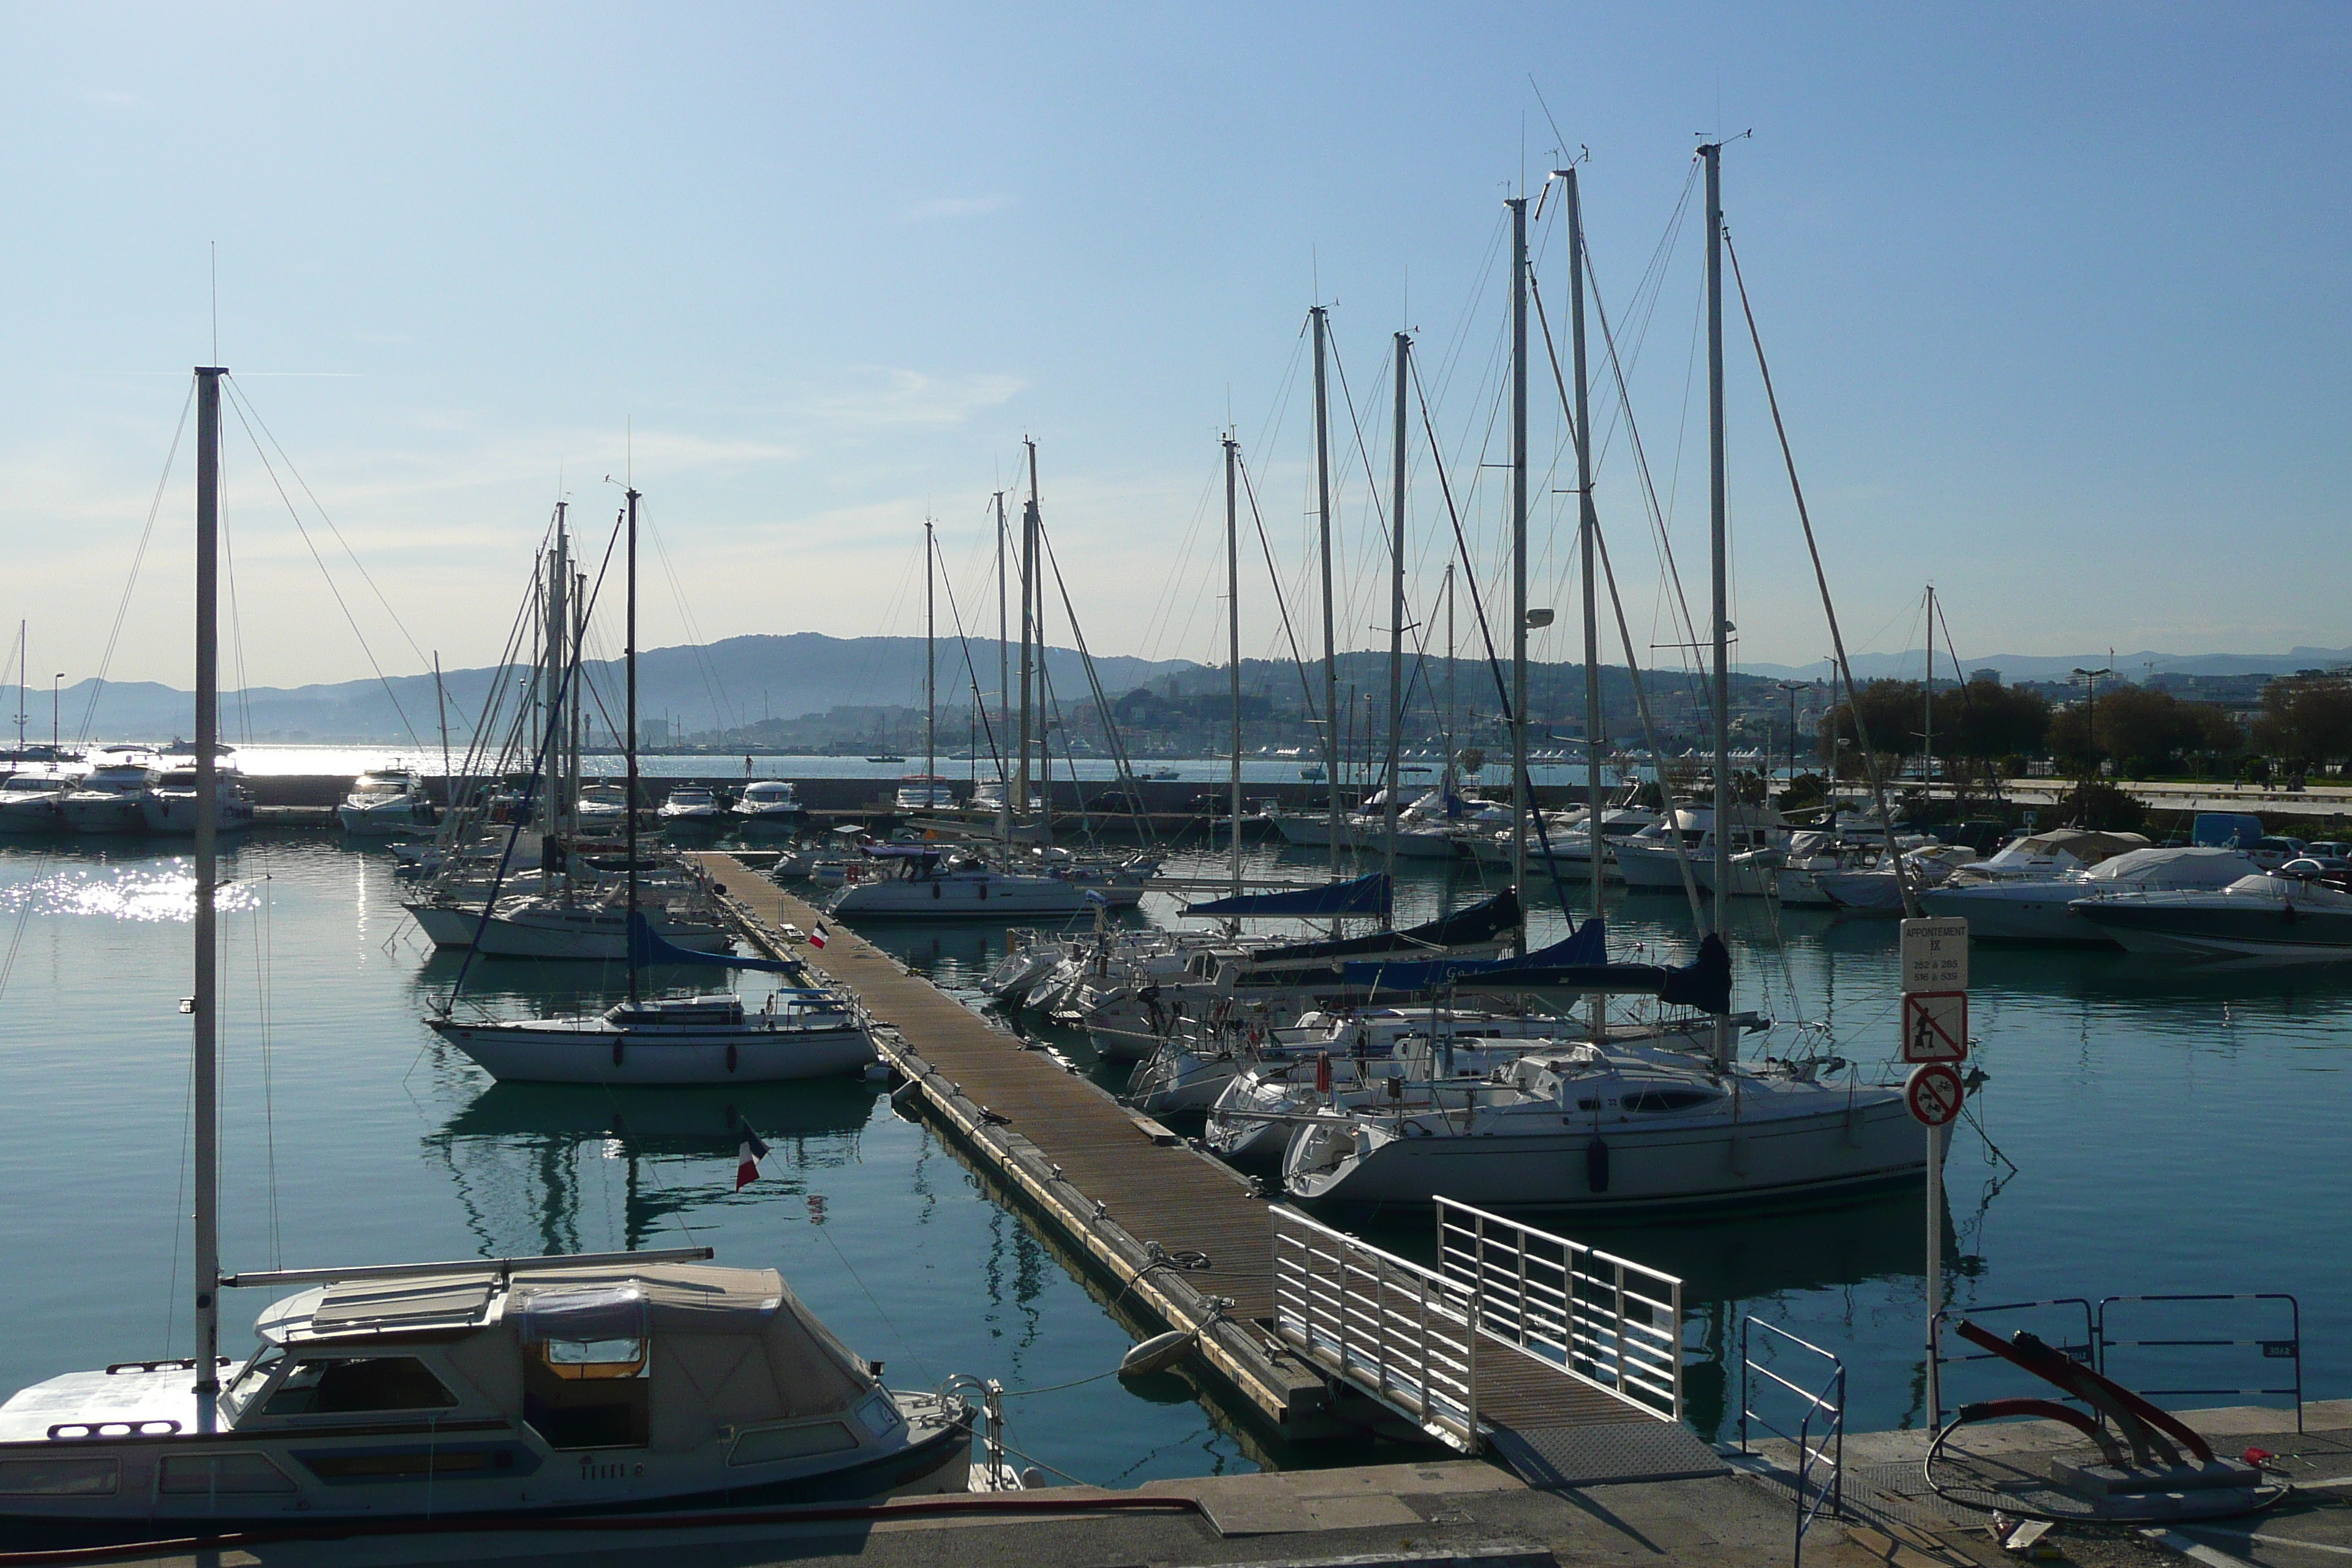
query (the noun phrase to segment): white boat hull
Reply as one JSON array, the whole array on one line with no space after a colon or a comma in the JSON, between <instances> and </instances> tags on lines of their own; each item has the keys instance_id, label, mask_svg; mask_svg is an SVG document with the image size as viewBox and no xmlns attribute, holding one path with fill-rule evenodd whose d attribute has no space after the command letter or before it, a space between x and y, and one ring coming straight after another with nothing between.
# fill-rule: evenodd
<instances>
[{"instance_id":1,"label":"white boat hull","mask_svg":"<svg viewBox=\"0 0 2352 1568\"><path fill-rule=\"evenodd\" d=\"M875 1047L864 1029L849 1024L831 1028L730 1026L618 1030L599 1019L579 1023L466 1025L434 1019L434 1029L499 1081L648 1086L715 1085L788 1081L831 1077L857 1071L877 1059Z\"/></svg>"},{"instance_id":2,"label":"white boat hull","mask_svg":"<svg viewBox=\"0 0 2352 1568\"><path fill-rule=\"evenodd\" d=\"M147 827L142 795L75 793L64 796L59 807L64 826L72 832L89 834L144 833Z\"/></svg>"},{"instance_id":3,"label":"white boat hull","mask_svg":"<svg viewBox=\"0 0 2352 1568\"><path fill-rule=\"evenodd\" d=\"M345 803L338 807L338 817L345 832L358 836L389 837L432 833L434 825L425 819L428 810L421 801L404 799L391 805L370 807Z\"/></svg>"},{"instance_id":4,"label":"white boat hull","mask_svg":"<svg viewBox=\"0 0 2352 1568\"><path fill-rule=\"evenodd\" d=\"M846 885L827 903L826 913L836 918L980 919L984 920L1075 915L1088 908L1083 886L1048 878L961 879L950 877L933 879L889 879ZM1107 888L1101 890L1117 903L1113 890Z\"/></svg>"},{"instance_id":5,"label":"white boat hull","mask_svg":"<svg viewBox=\"0 0 2352 1568\"><path fill-rule=\"evenodd\" d=\"M618 963L627 960L625 928L621 915L603 910L538 911L520 917L495 915L473 942L478 951L489 957ZM700 925L681 925L654 914L650 920L656 933L671 944L697 952L719 952L730 950L731 935L722 928Z\"/></svg>"},{"instance_id":6,"label":"white boat hull","mask_svg":"<svg viewBox=\"0 0 2352 1568\"><path fill-rule=\"evenodd\" d=\"M2115 934L2074 914L2068 905L2085 897L2084 883L2074 881L2025 889L1928 889L1921 894L1921 903L1930 915L1967 918L1970 939L2053 944L2061 943L2106 945L2118 939Z\"/></svg>"},{"instance_id":7,"label":"white boat hull","mask_svg":"<svg viewBox=\"0 0 2352 1568\"><path fill-rule=\"evenodd\" d=\"M194 834L198 821L194 795L175 793L149 795L141 801L143 819L148 831L160 834ZM215 826L218 832L233 832L249 828L256 819L256 809L251 800L225 796L216 802Z\"/></svg>"},{"instance_id":8,"label":"white boat hull","mask_svg":"<svg viewBox=\"0 0 2352 1568\"><path fill-rule=\"evenodd\" d=\"M28 795L12 799L0 799L0 834L26 835L54 833L63 828L63 818L55 795Z\"/></svg>"}]
</instances>

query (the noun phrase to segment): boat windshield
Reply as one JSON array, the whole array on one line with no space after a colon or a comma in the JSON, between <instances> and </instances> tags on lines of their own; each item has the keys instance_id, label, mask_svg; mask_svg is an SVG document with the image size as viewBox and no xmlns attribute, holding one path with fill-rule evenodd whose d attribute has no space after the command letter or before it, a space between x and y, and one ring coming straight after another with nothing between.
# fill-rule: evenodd
<instances>
[{"instance_id":1,"label":"boat windshield","mask_svg":"<svg viewBox=\"0 0 2352 1568\"><path fill-rule=\"evenodd\" d=\"M392 797L405 795L407 786L404 781L362 777L356 784L353 795L366 797Z\"/></svg>"}]
</instances>

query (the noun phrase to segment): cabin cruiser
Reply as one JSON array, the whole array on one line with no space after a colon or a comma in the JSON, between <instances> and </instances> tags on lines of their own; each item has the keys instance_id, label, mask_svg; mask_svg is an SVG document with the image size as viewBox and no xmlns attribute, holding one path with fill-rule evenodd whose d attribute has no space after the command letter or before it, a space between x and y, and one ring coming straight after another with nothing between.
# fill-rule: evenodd
<instances>
[{"instance_id":1,"label":"cabin cruiser","mask_svg":"<svg viewBox=\"0 0 2352 1568\"><path fill-rule=\"evenodd\" d=\"M419 776L413 770L387 767L361 773L337 812L344 830L354 835L392 836L428 832L436 819Z\"/></svg>"},{"instance_id":2,"label":"cabin cruiser","mask_svg":"<svg viewBox=\"0 0 2352 1568\"><path fill-rule=\"evenodd\" d=\"M843 1501L966 1489L971 1466L968 1416L958 1396L891 1391L803 1305L776 1270L713 1267L705 1247L661 1254L479 1260L225 1279L226 1285L322 1281L268 1306L255 1323L257 1352L224 1375L217 1395L198 1394L190 1360L131 1362L37 1383L0 1405L0 1521L16 1534L39 1526L176 1534L466 1515L571 1514Z\"/></svg>"},{"instance_id":3,"label":"cabin cruiser","mask_svg":"<svg viewBox=\"0 0 2352 1568\"><path fill-rule=\"evenodd\" d=\"M1922 904L1929 915L1967 918L1971 940L2105 944L2116 940L2109 931L2081 916L2074 906L2084 900L2153 892L2221 889L2260 869L2252 859L2239 849L2207 847L2137 848L2046 879L2014 878L1969 882L1958 876L1921 894Z\"/></svg>"},{"instance_id":4,"label":"cabin cruiser","mask_svg":"<svg viewBox=\"0 0 2352 1568\"><path fill-rule=\"evenodd\" d=\"M828 900L824 912L835 917L1005 919L1083 912L1094 900L1108 896L1053 875L1013 875L1000 871L973 856L934 843L864 845L866 867L885 873L846 881Z\"/></svg>"},{"instance_id":5,"label":"cabin cruiser","mask_svg":"<svg viewBox=\"0 0 2352 1568\"><path fill-rule=\"evenodd\" d=\"M1675 810L1671 824L1661 821L1614 845L1615 860L1630 889L1679 892L1684 887L1682 863L1685 859L1699 891L1713 891L1717 832L1712 807L1685 807ZM1777 864L1744 853L1758 850L1783 851L1790 834L1779 812L1771 807L1739 805L1731 807L1727 849L1738 861L1731 868L1730 896L1769 897L1777 889ZM1684 851L1677 857L1674 838L1679 837Z\"/></svg>"},{"instance_id":6,"label":"cabin cruiser","mask_svg":"<svg viewBox=\"0 0 2352 1568\"><path fill-rule=\"evenodd\" d=\"M143 833L147 829L144 800L162 774L144 759L126 757L99 764L62 795L58 805L64 826L76 833Z\"/></svg>"},{"instance_id":7,"label":"cabin cruiser","mask_svg":"<svg viewBox=\"0 0 2352 1568\"><path fill-rule=\"evenodd\" d=\"M957 804L952 784L946 778L931 774L915 774L906 776L895 793L894 806L899 812L922 812L953 810Z\"/></svg>"},{"instance_id":8,"label":"cabin cruiser","mask_svg":"<svg viewBox=\"0 0 2352 1568\"><path fill-rule=\"evenodd\" d=\"M63 778L51 773L18 772L0 780L0 835L55 833L64 826L59 805L68 786Z\"/></svg>"},{"instance_id":9,"label":"cabin cruiser","mask_svg":"<svg viewBox=\"0 0 2352 1568\"><path fill-rule=\"evenodd\" d=\"M1883 849L1871 865L1813 871L1812 883L1835 909L1845 914L1899 916L1905 913L1904 881L1916 889L1941 885L1959 869L1979 859L1976 850L1964 845L1944 845L1934 840L1906 847L1897 839L1903 881L1886 863Z\"/></svg>"},{"instance_id":10,"label":"cabin cruiser","mask_svg":"<svg viewBox=\"0 0 2352 1568\"><path fill-rule=\"evenodd\" d=\"M719 801L713 789L703 784L681 784L669 791L657 815L665 826L719 827L725 825L729 814L727 806Z\"/></svg>"},{"instance_id":11,"label":"cabin cruiser","mask_svg":"<svg viewBox=\"0 0 2352 1568\"><path fill-rule=\"evenodd\" d=\"M625 826L627 814L627 795L625 786L604 783L583 785L580 792L574 808L574 818L583 835L598 836L619 831Z\"/></svg>"},{"instance_id":12,"label":"cabin cruiser","mask_svg":"<svg viewBox=\"0 0 2352 1568\"><path fill-rule=\"evenodd\" d=\"M1476 1206L1632 1210L1791 1200L1919 1177L1925 1169L1924 1143L1897 1088L1823 1080L1836 1058L1716 1069L1664 1048L1584 1043L1522 1056L1478 1085L1320 1114L1297 1127L1284 1155L1283 1185L1297 1198L1426 1205L1439 1194Z\"/></svg>"},{"instance_id":13,"label":"cabin cruiser","mask_svg":"<svg viewBox=\"0 0 2352 1568\"><path fill-rule=\"evenodd\" d=\"M2069 909L2132 952L2205 959L2248 959L2276 963L2317 963L2352 960L2352 895L2339 879L2327 879L2318 860L2305 858L2287 862L2276 871L2244 876L2217 889L2133 892L2075 900Z\"/></svg>"},{"instance_id":14,"label":"cabin cruiser","mask_svg":"<svg viewBox=\"0 0 2352 1568\"><path fill-rule=\"evenodd\" d=\"M856 1072L877 1059L866 1021L852 997L830 988L797 988L770 993L762 1008L753 1012L731 993L615 1004L596 1016L467 1022L450 1017L428 1018L427 1026L500 1081L637 1085L752 1083L798 1080Z\"/></svg>"},{"instance_id":15,"label":"cabin cruiser","mask_svg":"<svg viewBox=\"0 0 2352 1568\"><path fill-rule=\"evenodd\" d=\"M797 795L795 784L788 781L759 780L746 784L732 807L734 815L745 827L793 829L806 818L806 813Z\"/></svg>"},{"instance_id":16,"label":"cabin cruiser","mask_svg":"<svg viewBox=\"0 0 2352 1568\"><path fill-rule=\"evenodd\" d=\"M148 831L160 834L193 834L196 828L196 771L193 765L166 770L142 800L142 816ZM215 825L217 832L236 832L252 826L257 811L250 792L234 773L223 769L218 775Z\"/></svg>"},{"instance_id":17,"label":"cabin cruiser","mask_svg":"<svg viewBox=\"0 0 2352 1568\"><path fill-rule=\"evenodd\" d=\"M1034 847L1027 857L1012 857L1008 869L1055 877L1100 895L1099 907L1124 909L1137 908L1151 879L1160 871L1160 860L1140 854L1117 858L1098 856L1083 857L1059 846Z\"/></svg>"}]
</instances>

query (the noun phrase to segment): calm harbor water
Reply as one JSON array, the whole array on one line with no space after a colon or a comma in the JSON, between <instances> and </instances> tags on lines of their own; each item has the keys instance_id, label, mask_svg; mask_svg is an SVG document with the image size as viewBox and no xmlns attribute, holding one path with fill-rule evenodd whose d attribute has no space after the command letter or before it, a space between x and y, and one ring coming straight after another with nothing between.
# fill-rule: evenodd
<instances>
[{"instance_id":1,"label":"calm harbor water","mask_svg":"<svg viewBox=\"0 0 2352 1568\"><path fill-rule=\"evenodd\" d=\"M400 910L389 857L314 834L256 835L227 859L224 920L225 1258L245 1268L708 1243L733 1264L774 1264L849 1342L913 1387L963 1371L1035 1389L1108 1373L1135 1335L931 1135L860 1084L629 1094L494 1086L420 1025L458 967L427 952ZM2340 1152L2352 1087L2352 975L2322 969L2200 975L2116 953L1979 950L1973 999L1985 1083L1947 1167L1948 1299L1958 1304L2184 1291L2291 1291L2301 1297L2308 1395L2352 1394L2352 1258ZM188 878L184 844L132 840L0 848L0 1184L16 1286L0 1384L189 1348L186 1235ZM1691 1417L1706 1432L1737 1414L1725 1384L1743 1317L1774 1321L1845 1358L1854 1430L1920 1422L1924 1228L1917 1190L1806 1212L1570 1229L1581 1239L1685 1277ZM1296 1463L1358 1462L1376 1450L1349 1443L1281 1452L1165 1377L1140 1390L1107 1378L1010 1403L1016 1445L1037 1460L1094 1483ZM1894 927L1746 906L1736 909L1738 1003L1781 1020L1825 1024L1847 1056L1874 1063L1894 1054ZM467 988L517 1012L599 1005L620 977L600 966L482 963ZM868 932L953 990L968 992L1003 946L999 928L900 926ZM1692 921L1678 897L1612 896L1612 947L1675 962L1689 952ZM1412 874L1400 914L1412 919L1479 896L1475 867ZM2179 1383L2231 1389L2284 1384L2288 1363L2246 1353ZM765 1180L733 1191L736 1115L772 1143ZM1385 1246L1426 1254L1426 1218L1380 1215L1360 1222ZM265 1300L229 1298L232 1352ZM2284 1337L2252 1317L2227 1338ZM1539 941L1562 929L1557 906L1538 916Z\"/></svg>"}]
</instances>

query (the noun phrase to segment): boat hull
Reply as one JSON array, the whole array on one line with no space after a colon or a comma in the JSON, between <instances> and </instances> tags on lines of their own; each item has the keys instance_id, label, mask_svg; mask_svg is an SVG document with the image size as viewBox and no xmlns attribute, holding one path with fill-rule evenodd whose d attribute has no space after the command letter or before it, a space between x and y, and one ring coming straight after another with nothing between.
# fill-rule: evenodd
<instances>
[{"instance_id":1,"label":"boat hull","mask_svg":"<svg viewBox=\"0 0 2352 1568\"><path fill-rule=\"evenodd\" d=\"M583 910L525 918L494 917L472 943L485 957L616 963L627 960L626 931L620 916L599 911ZM656 917L653 922L656 934L673 945L701 952L721 952L730 948L730 934L718 927L676 925Z\"/></svg>"},{"instance_id":2,"label":"boat hull","mask_svg":"<svg viewBox=\"0 0 2352 1568\"><path fill-rule=\"evenodd\" d=\"M465 1024L431 1019L434 1030L500 1081L647 1086L713 1085L795 1081L856 1072L877 1058L872 1041L863 1029L847 1024L834 1028L682 1027L618 1031L598 1022L576 1025Z\"/></svg>"},{"instance_id":3,"label":"boat hull","mask_svg":"<svg viewBox=\"0 0 2352 1568\"><path fill-rule=\"evenodd\" d=\"M2082 900L2076 904L2082 917L2128 951L2144 954L2283 963L2334 963L2352 960L2352 912L2276 904L2244 910L2168 907L2150 901Z\"/></svg>"},{"instance_id":4,"label":"boat hull","mask_svg":"<svg viewBox=\"0 0 2352 1568\"><path fill-rule=\"evenodd\" d=\"M1927 890L1921 894L1922 905L1930 915L1967 919L1970 941L1982 940L2044 944L2113 945L2116 937L2109 931L2073 911L2069 905L2084 899L2084 887L2078 882L2028 889Z\"/></svg>"},{"instance_id":5,"label":"boat hull","mask_svg":"<svg viewBox=\"0 0 2352 1568\"><path fill-rule=\"evenodd\" d=\"M127 834L147 832L147 824L141 795L68 794L58 805L63 826L72 832L86 834Z\"/></svg>"},{"instance_id":6,"label":"boat hull","mask_svg":"<svg viewBox=\"0 0 2352 1568\"><path fill-rule=\"evenodd\" d=\"M932 880L891 879L845 886L827 905L826 913L836 918L1008 920L1045 915L1068 916L1082 912L1088 907L1082 886L1047 878L997 879L992 880L946 879Z\"/></svg>"}]
</instances>

